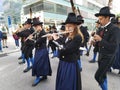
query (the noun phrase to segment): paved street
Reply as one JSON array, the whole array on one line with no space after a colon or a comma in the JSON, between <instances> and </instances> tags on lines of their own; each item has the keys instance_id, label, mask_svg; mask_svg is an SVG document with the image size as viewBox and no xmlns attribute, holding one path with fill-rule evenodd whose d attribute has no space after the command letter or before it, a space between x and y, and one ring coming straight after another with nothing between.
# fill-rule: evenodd
<instances>
[{"instance_id":1,"label":"paved street","mask_svg":"<svg viewBox=\"0 0 120 90\"><path fill-rule=\"evenodd\" d=\"M20 56L20 53L18 49L15 49L14 44L14 39L13 41L11 36L9 39L9 48L4 49L4 52L8 52L9 50L9 53L5 54L6 53L0 54L0 90L55 90L55 82L57 69L58 63L58 59L56 58L49 60L51 61L52 71L52 76L48 77L49 78L45 81L41 82L35 87L30 86L33 84L34 77L31 76L31 71L30 71L27 73L23 73L23 71L26 65L20 65L17 63L21 60L16 59ZM83 90L101 90L94 78L94 74L97 68L97 63L92 63L91 65L88 61L91 59L92 51L91 54L89 57L87 57L84 55L81 57L82 61L83 70L81 74L82 74L82 82ZM117 74L118 71L116 70L114 70L113 73L108 73L108 84L109 90L120 90L120 85L119 87L120 79L120 75ZM50 56L51 58L51 53Z\"/></svg>"}]
</instances>

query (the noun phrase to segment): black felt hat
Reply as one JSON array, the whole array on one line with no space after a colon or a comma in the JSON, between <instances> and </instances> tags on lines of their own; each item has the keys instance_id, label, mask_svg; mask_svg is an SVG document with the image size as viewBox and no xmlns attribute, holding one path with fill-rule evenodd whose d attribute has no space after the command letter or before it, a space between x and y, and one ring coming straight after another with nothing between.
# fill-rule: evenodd
<instances>
[{"instance_id":1,"label":"black felt hat","mask_svg":"<svg viewBox=\"0 0 120 90\"><path fill-rule=\"evenodd\" d=\"M100 24L99 20L98 20L94 23L96 23Z\"/></svg>"},{"instance_id":2,"label":"black felt hat","mask_svg":"<svg viewBox=\"0 0 120 90\"><path fill-rule=\"evenodd\" d=\"M78 23L77 18L75 14L76 13L69 13L67 18L65 22L61 24L64 24L62 25L69 24L77 24L78 26L79 22Z\"/></svg>"},{"instance_id":3,"label":"black felt hat","mask_svg":"<svg viewBox=\"0 0 120 90\"><path fill-rule=\"evenodd\" d=\"M32 24L32 19L28 18L27 21L26 20L24 24Z\"/></svg>"},{"instance_id":4,"label":"black felt hat","mask_svg":"<svg viewBox=\"0 0 120 90\"><path fill-rule=\"evenodd\" d=\"M33 18L33 26L42 25L43 23L44 22L40 22L38 18Z\"/></svg>"},{"instance_id":5,"label":"black felt hat","mask_svg":"<svg viewBox=\"0 0 120 90\"><path fill-rule=\"evenodd\" d=\"M50 27L52 28L50 29L56 29L56 26L54 25Z\"/></svg>"},{"instance_id":6,"label":"black felt hat","mask_svg":"<svg viewBox=\"0 0 120 90\"><path fill-rule=\"evenodd\" d=\"M77 16L77 20L80 24L84 23L83 17L80 15Z\"/></svg>"},{"instance_id":7,"label":"black felt hat","mask_svg":"<svg viewBox=\"0 0 120 90\"><path fill-rule=\"evenodd\" d=\"M110 9L107 5L106 7L101 8L98 14L97 12L95 15L96 17L100 16L104 16L115 17L115 15L113 14L111 14Z\"/></svg>"},{"instance_id":8,"label":"black felt hat","mask_svg":"<svg viewBox=\"0 0 120 90\"><path fill-rule=\"evenodd\" d=\"M111 22L114 24L119 24L120 23L119 18L120 17L116 17L115 19L115 17L111 19Z\"/></svg>"},{"instance_id":9,"label":"black felt hat","mask_svg":"<svg viewBox=\"0 0 120 90\"><path fill-rule=\"evenodd\" d=\"M60 30L65 31L65 25L62 25L60 29Z\"/></svg>"}]
</instances>

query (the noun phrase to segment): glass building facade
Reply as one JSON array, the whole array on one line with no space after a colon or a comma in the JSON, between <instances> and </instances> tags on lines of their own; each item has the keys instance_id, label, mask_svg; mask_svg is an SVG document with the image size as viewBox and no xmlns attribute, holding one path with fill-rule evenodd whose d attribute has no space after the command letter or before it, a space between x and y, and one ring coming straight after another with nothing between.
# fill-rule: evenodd
<instances>
[{"instance_id":1,"label":"glass building facade","mask_svg":"<svg viewBox=\"0 0 120 90\"><path fill-rule=\"evenodd\" d=\"M42 22L43 20L44 24L49 24L56 23L58 25L63 22L64 22L66 18L68 13L71 12L72 12L70 1L71 0L33 0L35 1L31 0L27 0L27 3L23 6L21 16L22 16L21 18L24 22L25 20L23 19L29 18L29 9L31 8L33 13L33 17L42 17L41 20ZM87 0L84 0L84 3L83 0L81 0L80 1L78 6L77 2L80 0L78 0L74 0L75 2L75 6L78 7L79 7L81 13L85 21L85 25L87 25L90 31L91 30L95 27L94 26L96 20L96 16L95 18L94 14L99 11L96 11L100 8L96 6L96 9L94 4L93 6L90 2L87 2Z\"/></svg>"}]
</instances>

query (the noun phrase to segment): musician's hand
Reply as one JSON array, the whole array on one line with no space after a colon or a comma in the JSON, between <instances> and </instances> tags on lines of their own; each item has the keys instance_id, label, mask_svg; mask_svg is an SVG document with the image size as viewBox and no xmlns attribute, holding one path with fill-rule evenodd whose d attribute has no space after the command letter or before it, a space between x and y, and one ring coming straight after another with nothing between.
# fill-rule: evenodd
<instances>
[{"instance_id":1,"label":"musician's hand","mask_svg":"<svg viewBox=\"0 0 120 90\"><path fill-rule=\"evenodd\" d=\"M95 34L95 32L92 32L91 34L92 38Z\"/></svg>"},{"instance_id":2,"label":"musician's hand","mask_svg":"<svg viewBox=\"0 0 120 90\"><path fill-rule=\"evenodd\" d=\"M29 40L32 40L33 39L33 35L29 35Z\"/></svg>"},{"instance_id":3,"label":"musician's hand","mask_svg":"<svg viewBox=\"0 0 120 90\"><path fill-rule=\"evenodd\" d=\"M46 37L49 39L47 40L52 40L54 38L51 36Z\"/></svg>"},{"instance_id":4,"label":"musician's hand","mask_svg":"<svg viewBox=\"0 0 120 90\"><path fill-rule=\"evenodd\" d=\"M94 40L99 41L103 40L102 39L99 35L95 34L94 36Z\"/></svg>"},{"instance_id":5,"label":"musician's hand","mask_svg":"<svg viewBox=\"0 0 120 90\"><path fill-rule=\"evenodd\" d=\"M54 33L53 32L52 36L54 40L60 39L59 38L58 34Z\"/></svg>"}]
</instances>

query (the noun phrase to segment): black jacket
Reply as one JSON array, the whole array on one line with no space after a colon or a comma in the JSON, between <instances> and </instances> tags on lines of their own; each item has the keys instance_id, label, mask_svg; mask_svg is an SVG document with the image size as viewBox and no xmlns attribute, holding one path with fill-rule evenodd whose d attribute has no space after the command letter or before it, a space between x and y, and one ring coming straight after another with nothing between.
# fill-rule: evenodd
<instances>
[{"instance_id":1,"label":"black jacket","mask_svg":"<svg viewBox=\"0 0 120 90\"><path fill-rule=\"evenodd\" d=\"M43 29L39 34L37 38L36 39L35 48L37 49L41 49L46 48L46 37L42 38L42 36L46 34L46 33Z\"/></svg>"},{"instance_id":2,"label":"black jacket","mask_svg":"<svg viewBox=\"0 0 120 90\"><path fill-rule=\"evenodd\" d=\"M63 44L63 49L59 50L59 59L64 61L69 62L77 61L79 59L80 55L79 47L80 49L82 39L80 35L76 35L72 40L68 40L69 41L65 42L67 40L65 38L58 39L57 42L61 44Z\"/></svg>"},{"instance_id":3,"label":"black jacket","mask_svg":"<svg viewBox=\"0 0 120 90\"><path fill-rule=\"evenodd\" d=\"M16 34L20 37L24 37L25 39L31 34L35 31L34 30L32 27L29 29L27 29L21 32L19 32ZM34 41L28 39L28 40L24 42L26 46L33 46L34 45Z\"/></svg>"},{"instance_id":4,"label":"black jacket","mask_svg":"<svg viewBox=\"0 0 120 90\"><path fill-rule=\"evenodd\" d=\"M99 52L103 54L114 54L116 51L118 46L119 40L119 28L117 27L111 23L106 27L106 30L105 28L104 33L101 41L100 42L100 51Z\"/></svg>"}]
</instances>

